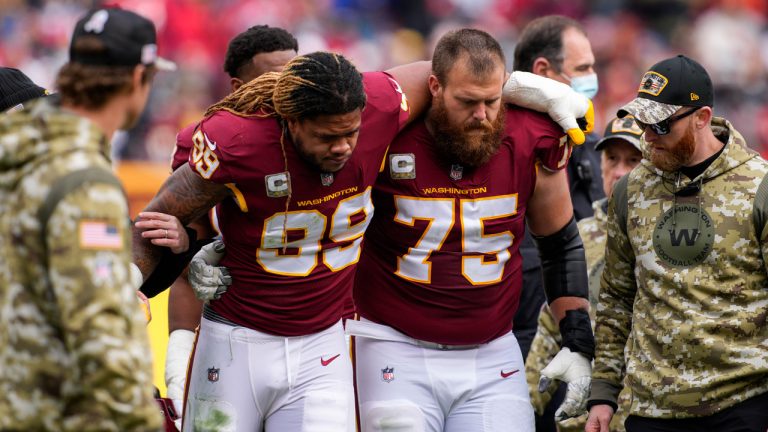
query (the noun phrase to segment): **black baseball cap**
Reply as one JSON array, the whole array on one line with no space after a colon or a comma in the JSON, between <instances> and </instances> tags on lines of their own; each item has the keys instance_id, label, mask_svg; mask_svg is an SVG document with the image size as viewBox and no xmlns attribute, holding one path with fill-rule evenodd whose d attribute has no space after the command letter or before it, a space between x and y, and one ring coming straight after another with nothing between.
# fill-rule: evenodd
<instances>
[{"instance_id":1,"label":"black baseball cap","mask_svg":"<svg viewBox=\"0 0 768 432\"><path fill-rule=\"evenodd\" d=\"M162 70L176 70L175 63L159 57L157 53L157 40L155 26L150 20L133 12L117 8L104 8L93 10L89 12L77 22L73 33L69 51L70 62L88 65L117 66L135 66L141 64L148 66L154 66ZM105 49L97 52L76 52L74 43L85 38L96 38L104 45Z\"/></svg>"},{"instance_id":2,"label":"black baseball cap","mask_svg":"<svg viewBox=\"0 0 768 432\"><path fill-rule=\"evenodd\" d=\"M603 138L598 141L594 147L596 151L600 151L604 149L608 143L619 141L625 141L631 144L638 150L642 152L641 137L644 131L637 125L633 116L628 115L622 118L614 118L606 127Z\"/></svg>"},{"instance_id":3,"label":"black baseball cap","mask_svg":"<svg viewBox=\"0 0 768 432\"><path fill-rule=\"evenodd\" d=\"M642 123L649 124L657 123L669 117L683 106L701 107L714 105L714 94L712 82L706 70L697 62L683 55L679 55L654 64L646 73L641 80L636 99L623 107L616 113L619 118L631 114Z\"/></svg>"},{"instance_id":4,"label":"black baseball cap","mask_svg":"<svg viewBox=\"0 0 768 432\"><path fill-rule=\"evenodd\" d=\"M22 107L25 102L44 96L48 94L47 90L37 85L26 75L18 69L7 67L0 67L0 113L4 112L17 107Z\"/></svg>"}]
</instances>

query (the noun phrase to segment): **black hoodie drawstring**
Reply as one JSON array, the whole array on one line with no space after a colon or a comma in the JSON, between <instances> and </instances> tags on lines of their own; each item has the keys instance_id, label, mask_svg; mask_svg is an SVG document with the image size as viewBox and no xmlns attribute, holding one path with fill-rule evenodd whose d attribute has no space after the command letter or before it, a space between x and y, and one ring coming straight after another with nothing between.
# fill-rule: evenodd
<instances>
[{"instance_id":1,"label":"black hoodie drawstring","mask_svg":"<svg viewBox=\"0 0 768 432\"><path fill-rule=\"evenodd\" d=\"M672 222L673 230L676 225L676 212L677 196L688 196L696 194L697 198L697 228L694 235L693 241L695 243L700 235L701 224L702 214L701 216L702 209L701 196L700 192L703 185L703 176L700 176L697 181L682 188L680 188L680 173L678 170L675 185L676 192L673 193L673 213Z\"/></svg>"}]
</instances>

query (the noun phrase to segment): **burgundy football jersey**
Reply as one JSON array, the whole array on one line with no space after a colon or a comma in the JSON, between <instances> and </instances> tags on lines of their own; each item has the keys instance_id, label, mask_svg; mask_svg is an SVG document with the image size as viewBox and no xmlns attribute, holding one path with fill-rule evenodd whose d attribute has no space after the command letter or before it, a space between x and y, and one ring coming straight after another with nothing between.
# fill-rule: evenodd
<instances>
[{"instance_id":1,"label":"burgundy football jersey","mask_svg":"<svg viewBox=\"0 0 768 432\"><path fill-rule=\"evenodd\" d=\"M194 123L187 126L178 133L176 137L176 141L172 155L172 159L171 163L173 172L188 161L190 152L193 146L192 138L197 128L199 123Z\"/></svg>"},{"instance_id":2,"label":"burgundy football jersey","mask_svg":"<svg viewBox=\"0 0 768 432\"><path fill-rule=\"evenodd\" d=\"M200 177L229 186L235 197L222 202L218 208L219 225L226 245L226 254L220 264L228 268L234 281L223 298L211 302L212 309L223 317L238 324L271 334L289 336L310 334L328 327L341 318L343 309L351 294L355 268L360 256L362 238L373 212L371 188L381 167L389 144L408 119L408 105L398 84L388 74L377 72L363 74L367 98L356 148L344 167L334 174L323 173L303 160L295 149L288 133L284 138L287 170L280 144L281 128L276 118L243 118L221 110L204 120L193 136L194 145L188 163Z\"/></svg>"},{"instance_id":3,"label":"burgundy football jersey","mask_svg":"<svg viewBox=\"0 0 768 432\"><path fill-rule=\"evenodd\" d=\"M189 156L193 146L193 135L197 130L199 122L187 126L178 133L176 137L176 143L172 155L171 165L172 171L189 162ZM215 208L209 211L207 216L208 221L215 232L220 233L218 225L218 221Z\"/></svg>"},{"instance_id":4,"label":"burgundy football jersey","mask_svg":"<svg viewBox=\"0 0 768 432\"><path fill-rule=\"evenodd\" d=\"M376 212L365 237L365 246L358 268L354 297L358 313L370 320L388 325L414 338L445 344L474 344L487 342L509 331L518 305L521 282L521 258L518 248L523 236L527 202L534 191L537 163L551 170L563 169L571 152L563 132L547 115L516 107L508 106L504 139L497 154L487 163L475 169L442 162L423 121L410 125L392 142L383 171L379 176L372 194Z\"/></svg>"}]
</instances>

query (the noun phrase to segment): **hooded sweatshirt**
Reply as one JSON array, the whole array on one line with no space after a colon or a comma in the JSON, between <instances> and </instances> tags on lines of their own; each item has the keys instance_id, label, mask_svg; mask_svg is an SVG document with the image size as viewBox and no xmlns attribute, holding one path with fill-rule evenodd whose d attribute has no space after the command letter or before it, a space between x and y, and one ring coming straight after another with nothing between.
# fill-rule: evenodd
<instances>
[{"instance_id":1,"label":"hooded sweatshirt","mask_svg":"<svg viewBox=\"0 0 768 432\"><path fill-rule=\"evenodd\" d=\"M679 173L661 171L646 159L629 174L617 183L609 205L608 238L596 322L596 353L591 400L615 401L621 387L624 367L632 399L630 414L656 418L683 418L709 416L735 404L768 391L768 325L765 320L768 307L768 231L766 224L768 163L747 147L743 138L725 119L715 118L712 123L713 132L725 145L724 150L698 177L689 180Z\"/></svg>"},{"instance_id":2,"label":"hooded sweatshirt","mask_svg":"<svg viewBox=\"0 0 768 432\"><path fill-rule=\"evenodd\" d=\"M135 288L139 282L131 272L130 233L127 203L119 183L111 171L108 140L90 120L62 111L50 97L32 103L24 110L0 117L0 310L0 420L0 429L54 431L161 430L161 418L152 394L152 365L143 314L137 306Z\"/></svg>"}]
</instances>

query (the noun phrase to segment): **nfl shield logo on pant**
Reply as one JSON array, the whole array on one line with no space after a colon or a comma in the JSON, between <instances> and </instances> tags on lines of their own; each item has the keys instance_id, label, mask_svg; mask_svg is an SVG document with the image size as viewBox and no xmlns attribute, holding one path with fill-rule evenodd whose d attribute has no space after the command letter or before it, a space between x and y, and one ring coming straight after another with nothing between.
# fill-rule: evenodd
<instances>
[{"instance_id":1,"label":"nfl shield logo on pant","mask_svg":"<svg viewBox=\"0 0 768 432\"><path fill-rule=\"evenodd\" d=\"M382 370L382 380L385 382L390 382L394 380L394 368L386 367Z\"/></svg>"},{"instance_id":2,"label":"nfl shield logo on pant","mask_svg":"<svg viewBox=\"0 0 768 432\"><path fill-rule=\"evenodd\" d=\"M213 368L213 367L208 369L208 380L211 382L217 382L219 379L219 368Z\"/></svg>"}]
</instances>

